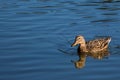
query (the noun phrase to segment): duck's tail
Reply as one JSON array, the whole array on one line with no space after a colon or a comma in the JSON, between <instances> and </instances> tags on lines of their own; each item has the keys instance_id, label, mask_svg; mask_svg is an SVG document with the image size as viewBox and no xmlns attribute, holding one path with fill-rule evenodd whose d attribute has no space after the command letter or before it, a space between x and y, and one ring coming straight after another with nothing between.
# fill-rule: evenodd
<instances>
[{"instance_id":1,"label":"duck's tail","mask_svg":"<svg viewBox=\"0 0 120 80\"><path fill-rule=\"evenodd\" d=\"M111 42L111 37L109 37L107 38L108 44Z\"/></svg>"}]
</instances>

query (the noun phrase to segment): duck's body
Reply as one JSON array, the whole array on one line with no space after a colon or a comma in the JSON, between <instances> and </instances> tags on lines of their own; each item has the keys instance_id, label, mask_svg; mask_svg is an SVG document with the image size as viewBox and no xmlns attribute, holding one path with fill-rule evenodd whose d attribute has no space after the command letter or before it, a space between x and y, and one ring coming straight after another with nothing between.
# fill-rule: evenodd
<instances>
[{"instance_id":1,"label":"duck's body","mask_svg":"<svg viewBox=\"0 0 120 80\"><path fill-rule=\"evenodd\" d=\"M96 39L89 41L86 42L83 36L78 36L75 38L75 42L71 45L74 46L78 44L79 44L78 50L81 52L89 52L90 53L102 51L107 49L109 44L111 40L111 38L109 37L102 38Z\"/></svg>"}]
</instances>

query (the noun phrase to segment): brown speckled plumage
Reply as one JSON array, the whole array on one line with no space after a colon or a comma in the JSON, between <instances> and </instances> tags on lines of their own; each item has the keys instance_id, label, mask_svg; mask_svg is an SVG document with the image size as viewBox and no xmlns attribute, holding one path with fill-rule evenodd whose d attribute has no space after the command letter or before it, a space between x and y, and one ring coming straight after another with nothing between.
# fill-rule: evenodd
<instances>
[{"instance_id":1,"label":"brown speckled plumage","mask_svg":"<svg viewBox=\"0 0 120 80\"><path fill-rule=\"evenodd\" d=\"M80 36L76 36L74 43L73 42L72 46L77 46L75 45L79 44L79 48L78 48L80 52L88 52L92 53L95 52L102 51L108 48L109 42L110 44L111 38L110 37L100 38L89 41L86 42L83 36L79 35Z\"/></svg>"}]
</instances>

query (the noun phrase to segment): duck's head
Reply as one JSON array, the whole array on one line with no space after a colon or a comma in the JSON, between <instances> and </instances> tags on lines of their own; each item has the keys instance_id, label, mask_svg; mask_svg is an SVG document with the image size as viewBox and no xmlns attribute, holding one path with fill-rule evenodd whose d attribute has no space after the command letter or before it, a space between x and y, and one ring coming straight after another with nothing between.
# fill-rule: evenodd
<instances>
[{"instance_id":1,"label":"duck's head","mask_svg":"<svg viewBox=\"0 0 120 80\"><path fill-rule=\"evenodd\" d=\"M84 37L80 35L78 36L76 36L74 43L71 45L72 47L75 46L79 44L81 44L85 43Z\"/></svg>"}]
</instances>

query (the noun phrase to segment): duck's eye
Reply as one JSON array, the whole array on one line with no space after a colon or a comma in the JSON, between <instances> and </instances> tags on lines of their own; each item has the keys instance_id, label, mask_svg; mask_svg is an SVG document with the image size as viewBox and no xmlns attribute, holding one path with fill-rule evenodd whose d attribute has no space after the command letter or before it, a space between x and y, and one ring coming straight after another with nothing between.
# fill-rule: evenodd
<instances>
[{"instance_id":1,"label":"duck's eye","mask_svg":"<svg viewBox=\"0 0 120 80\"><path fill-rule=\"evenodd\" d=\"M78 38L78 40L80 39L82 38Z\"/></svg>"}]
</instances>

